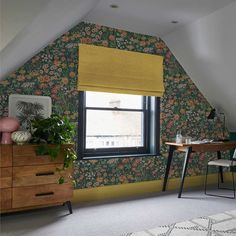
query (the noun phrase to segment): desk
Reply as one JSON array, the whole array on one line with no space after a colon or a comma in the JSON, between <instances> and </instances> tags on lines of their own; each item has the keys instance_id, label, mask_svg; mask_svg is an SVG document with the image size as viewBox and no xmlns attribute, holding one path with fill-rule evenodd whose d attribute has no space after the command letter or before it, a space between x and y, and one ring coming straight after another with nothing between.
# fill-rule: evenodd
<instances>
[{"instance_id":1,"label":"desk","mask_svg":"<svg viewBox=\"0 0 236 236\"><path fill-rule=\"evenodd\" d=\"M171 142L166 142L167 145L169 145L169 151L167 163L165 173L162 192L163 191L167 190L166 189L167 182L170 168L174 152L175 151L185 152L185 157L182 172L180 187L179 191L178 198L181 198L186 172L188 165L189 160L191 153L196 152L216 152L218 157L216 158L221 159L221 151L225 151L235 149L236 147L236 141L228 141L226 142L211 143L199 144L179 144ZM223 176L222 167L218 167L221 175L221 182L223 182Z\"/></svg>"}]
</instances>

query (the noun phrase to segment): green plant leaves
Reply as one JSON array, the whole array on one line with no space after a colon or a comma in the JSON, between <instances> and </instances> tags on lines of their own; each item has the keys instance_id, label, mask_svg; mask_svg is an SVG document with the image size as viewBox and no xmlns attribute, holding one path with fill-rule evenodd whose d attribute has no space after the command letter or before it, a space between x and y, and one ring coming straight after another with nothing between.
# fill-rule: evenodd
<instances>
[{"instance_id":1,"label":"green plant leaves","mask_svg":"<svg viewBox=\"0 0 236 236\"><path fill-rule=\"evenodd\" d=\"M77 158L76 154L73 148L65 147L62 148L61 145L64 144L71 143L73 138L75 134L75 127L73 123L71 123L67 117L57 115L53 115L49 118L43 119L36 119L32 121L32 126L34 131L32 135L32 141L30 142L37 143L44 143L38 146L36 150L35 150L37 155L47 155L51 156L52 160L56 160L61 150L64 155L64 161L62 169L57 169L58 173L69 168L72 168L74 162ZM59 184L63 184L65 181L64 175L61 175L58 181ZM49 144L55 144L53 145L47 145Z\"/></svg>"},{"instance_id":2,"label":"green plant leaves","mask_svg":"<svg viewBox=\"0 0 236 236\"><path fill-rule=\"evenodd\" d=\"M64 177L62 176L61 176L58 181L59 184L63 184L65 181Z\"/></svg>"},{"instance_id":3,"label":"green plant leaves","mask_svg":"<svg viewBox=\"0 0 236 236\"><path fill-rule=\"evenodd\" d=\"M39 146L38 146L36 150L35 149L37 155L50 155L53 161L54 160L55 160L58 155L60 151L60 145L58 145L50 147L46 145L41 145Z\"/></svg>"},{"instance_id":4,"label":"green plant leaves","mask_svg":"<svg viewBox=\"0 0 236 236\"><path fill-rule=\"evenodd\" d=\"M75 149L69 148L68 147L65 151L64 162L64 166L65 170L67 168L72 168L72 166L74 162L77 158L76 154L74 150Z\"/></svg>"},{"instance_id":5,"label":"green plant leaves","mask_svg":"<svg viewBox=\"0 0 236 236\"><path fill-rule=\"evenodd\" d=\"M55 114L50 117L45 119L36 119L32 121L32 127L34 131L32 135L32 142L35 143L42 143L53 144L63 144L70 143L75 134L75 125L69 121L67 117L56 115Z\"/></svg>"}]
</instances>

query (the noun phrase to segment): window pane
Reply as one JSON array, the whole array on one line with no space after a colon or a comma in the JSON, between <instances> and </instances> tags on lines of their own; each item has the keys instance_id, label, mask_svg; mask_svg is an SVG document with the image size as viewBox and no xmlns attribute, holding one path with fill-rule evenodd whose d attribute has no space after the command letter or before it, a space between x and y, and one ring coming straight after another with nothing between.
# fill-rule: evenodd
<instances>
[{"instance_id":1,"label":"window pane","mask_svg":"<svg viewBox=\"0 0 236 236\"><path fill-rule=\"evenodd\" d=\"M116 108L114 107L121 108L140 109L142 109L142 96L136 95L117 94L113 93L92 92L86 92L86 106L89 107L97 107Z\"/></svg>"},{"instance_id":2,"label":"window pane","mask_svg":"<svg viewBox=\"0 0 236 236\"><path fill-rule=\"evenodd\" d=\"M143 136L143 112L136 112L116 111L112 111L90 110L88 108L86 115L86 148L103 148L126 147L139 147L144 145Z\"/></svg>"}]
</instances>

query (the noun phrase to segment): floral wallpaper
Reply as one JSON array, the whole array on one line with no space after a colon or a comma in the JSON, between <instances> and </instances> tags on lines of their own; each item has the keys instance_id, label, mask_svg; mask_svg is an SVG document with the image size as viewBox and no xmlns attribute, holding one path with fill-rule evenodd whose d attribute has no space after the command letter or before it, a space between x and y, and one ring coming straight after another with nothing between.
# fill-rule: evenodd
<instances>
[{"instance_id":1,"label":"floral wallpaper","mask_svg":"<svg viewBox=\"0 0 236 236\"><path fill-rule=\"evenodd\" d=\"M161 55L164 57L164 74L165 92L161 100L161 155L159 156L105 159L78 161L75 165L75 177L77 184L76 188L88 188L101 186L152 180L161 179L163 178L167 157L168 147L164 144L166 140L170 140L174 138L177 130L181 130L183 135L187 135L198 139L216 137L220 135L222 126L220 121L214 122L207 120L207 116L212 108L188 76L164 42L159 38L93 24L82 22L50 44L17 70L11 74L4 80L0 82L0 116L8 116L8 96L11 94L17 94L40 95L51 96L53 104L53 112L55 113L67 115L73 122L77 123L79 102L77 89L78 65L78 47L80 43L92 44L132 51ZM190 161L187 174L192 176L204 174L207 157L203 154L193 155ZM183 161L183 154L175 154L170 173L170 177L180 177Z\"/></svg>"}]
</instances>

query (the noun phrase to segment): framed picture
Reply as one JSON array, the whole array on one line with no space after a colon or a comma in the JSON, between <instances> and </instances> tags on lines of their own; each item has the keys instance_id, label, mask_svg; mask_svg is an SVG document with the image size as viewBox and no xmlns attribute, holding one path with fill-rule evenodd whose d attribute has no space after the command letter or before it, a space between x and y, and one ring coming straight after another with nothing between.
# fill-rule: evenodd
<instances>
[{"instance_id":1,"label":"framed picture","mask_svg":"<svg viewBox=\"0 0 236 236\"><path fill-rule=\"evenodd\" d=\"M52 108L51 105L51 98L48 96L43 96L25 95L13 94L9 96L9 116L14 117L18 119L21 125L21 129L31 130L31 121L36 118L45 118L50 117Z\"/></svg>"}]
</instances>

